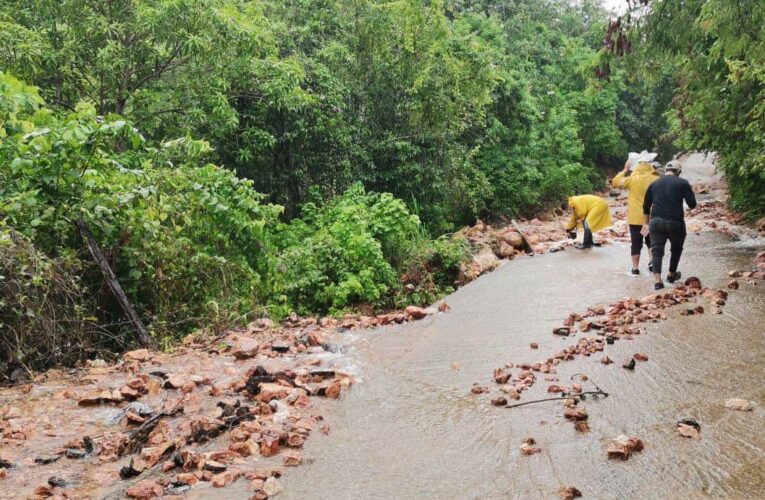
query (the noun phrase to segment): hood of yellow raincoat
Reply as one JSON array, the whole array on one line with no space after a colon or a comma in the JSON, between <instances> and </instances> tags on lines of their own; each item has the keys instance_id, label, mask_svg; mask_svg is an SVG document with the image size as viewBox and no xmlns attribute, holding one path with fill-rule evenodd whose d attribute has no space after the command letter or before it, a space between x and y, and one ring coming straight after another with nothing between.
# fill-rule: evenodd
<instances>
[{"instance_id":1,"label":"hood of yellow raincoat","mask_svg":"<svg viewBox=\"0 0 765 500\"><path fill-rule=\"evenodd\" d=\"M633 175L637 174L640 175L646 175L650 174L655 173L654 167L649 163L644 162L640 162L634 167L633 171Z\"/></svg>"}]
</instances>

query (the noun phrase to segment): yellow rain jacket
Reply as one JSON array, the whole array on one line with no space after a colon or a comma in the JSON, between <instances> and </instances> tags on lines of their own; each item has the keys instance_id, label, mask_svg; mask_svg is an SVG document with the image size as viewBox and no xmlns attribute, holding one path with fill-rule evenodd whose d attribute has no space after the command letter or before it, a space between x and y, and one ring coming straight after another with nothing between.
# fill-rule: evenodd
<instances>
[{"instance_id":1,"label":"yellow rain jacket","mask_svg":"<svg viewBox=\"0 0 765 500\"><path fill-rule=\"evenodd\" d=\"M612 186L616 188L627 189L629 194L628 201L627 222L631 225L640 225L644 224L643 204L648 187L660 177L651 164L643 162L637 164L630 176L626 176L623 171L612 179Z\"/></svg>"},{"instance_id":2,"label":"yellow rain jacket","mask_svg":"<svg viewBox=\"0 0 765 500\"><path fill-rule=\"evenodd\" d=\"M608 203L602 198L592 195L583 195L579 196L573 196L568 199L569 206L573 208L573 212L567 227L567 231L572 231L578 226L582 226L585 220L593 233L612 225L612 221Z\"/></svg>"}]
</instances>

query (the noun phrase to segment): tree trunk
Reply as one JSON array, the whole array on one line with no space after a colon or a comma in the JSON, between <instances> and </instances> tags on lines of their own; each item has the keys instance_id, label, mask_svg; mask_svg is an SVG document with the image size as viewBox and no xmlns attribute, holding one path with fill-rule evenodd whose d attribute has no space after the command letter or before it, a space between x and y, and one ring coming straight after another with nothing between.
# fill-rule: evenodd
<instances>
[{"instance_id":1,"label":"tree trunk","mask_svg":"<svg viewBox=\"0 0 765 500\"><path fill-rule=\"evenodd\" d=\"M93 258L97 262L112 293L120 305L123 311L134 328L136 339L141 346L147 348L153 348L153 343L145 327L129 301L115 275L98 245L86 222L81 219L74 223L83 239L84 239Z\"/></svg>"}]
</instances>

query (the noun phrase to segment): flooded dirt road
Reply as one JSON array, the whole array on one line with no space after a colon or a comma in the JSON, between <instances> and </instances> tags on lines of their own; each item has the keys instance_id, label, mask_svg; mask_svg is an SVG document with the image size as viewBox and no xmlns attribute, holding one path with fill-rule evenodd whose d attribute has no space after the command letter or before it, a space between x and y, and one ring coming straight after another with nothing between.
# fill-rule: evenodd
<instances>
[{"instance_id":1,"label":"flooded dirt road","mask_svg":"<svg viewBox=\"0 0 765 500\"><path fill-rule=\"evenodd\" d=\"M559 365L557 375L564 384L576 373L585 373L611 397L586 403L591 431L582 435L562 418L562 404L551 402L511 409L490 406L489 399L499 393L490 376L493 369L509 363L541 361L577 339L550 334L569 313L629 296L639 298L654 292L647 272L637 278L628 275L628 248L622 244L584 251L573 250L514 261L462 288L447 299L453 311L412 324L356 334L350 349L363 380L338 403L325 410L331 434L308 442L304 453L310 463L285 473L285 498L555 498L561 485L575 485L589 498L755 498L765 491L765 341L765 282L755 286L742 281L740 290L732 293L722 313L680 317L680 308L668 309L669 320L645 326L648 333L607 346L605 353L617 362L604 366L595 355ZM689 234L681 267L685 276L697 276L710 288L724 288L729 270L749 267L762 240L733 241L722 233ZM647 448L624 462L606 458L607 443L620 434L640 436ZM702 424L702 439L693 441L677 435L675 421L689 416ZM707 180L713 169L698 156L683 173L693 181ZM724 402L733 396L755 401L754 412L725 410ZM534 436L542 453L523 457L518 447L526 436ZM622 369L621 362L638 351L650 356L633 371ZM538 384L523 395L521 401L546 397L545 384ZM492 394L472 395L469 391L475 381L492 388ZM540 344L537 351L529 347L531 341Z\"/></svg>"},{"instance_id":2,"label":"flooded dirt road","mask_svg":"<svg viewBox=\"0 0 765 500\"><path fill-rule=\"evenodd\" d=\"M155 498L160 496L207 499L507 498L556 498L560 486L575 486L589 498L756 498L765 490L765 342L765 272L756 279L741 278L718 316L709 296L681 306L647 311L668 319L654 323L631 324L645 331L603 346L605 350L554 365L552 358L582 338L598 338L596 330L564 337L551 334L571 313L608 305L627 297L642 298L654 292L650 276L631 277L621 198L613 198L616 225L597 236L609 245L581 252L562 242L561 218L522 223L537 249L551 253L516 259L474 281L446 299L452 310L402 325L371 329L385 318L407 316L398 312L376 317L288 318L277 326L265 317L219 336L191 335L171 352L129 351L112 364L96 359L77 369L52 369L23 384L0 388L0 498ZM701 207L693 211L681 270L714 291L726 288L730 269L753 270L753 257L765 247L764 234L739 226L719 201L725 187L715 181L713 165L698 155L685 162L685 175L696 185ZM492 370L512 361L516 378L523 364L544 363L532 387L521 394L519 403L556 395L546 391L551 384L572 386L572 377L587 374L584 391L599 386L611 396L579 402L589 412L589 433L578 432L564 419L562 400L511 408L491 406L491 399L501 395ZM646 449L623 462L608 459L606 447L621 434L641 437ZM701 440L679 437L675 424L680 418L692 418L701 423ZM723 407L733 397L754 401L754 411L738 412ZM525 457L519 447L526 437L534 437L541 452ZM649 356L630 371L620 365L637 352ZM681 317L680 313L700 304L707 313ZM488 394L470 394L474 383L489 387ZM616 362L607 366L599 361L604 353Z\"/></svg>"}]
</instances>

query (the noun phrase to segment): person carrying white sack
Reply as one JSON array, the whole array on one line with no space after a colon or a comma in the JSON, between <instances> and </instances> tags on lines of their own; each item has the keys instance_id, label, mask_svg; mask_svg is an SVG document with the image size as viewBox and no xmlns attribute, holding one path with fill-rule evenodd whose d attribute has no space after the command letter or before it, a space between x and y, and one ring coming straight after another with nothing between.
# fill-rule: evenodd
<instances>
[{"instance_id":1,"label":"person carrying white sack","mask_svg":"<svg viewBox=\"0 0 765 500\"><path fill-rule=\"evenodd\" d=\"M613 188L628 189L628 203L627 220L629 227L631 242L632 275L640 275L639 264L642 247L644 242L649 252L649 262L650 258L651 241L650 236L642 236L641 231L644 221L643 206L646 193L650 185L660 177L652 163L658 154L643 151L639 153L630 152L623 170L611 180ZM651 263L648 270L651 271Z\"/></svg>"}]
</instances>

